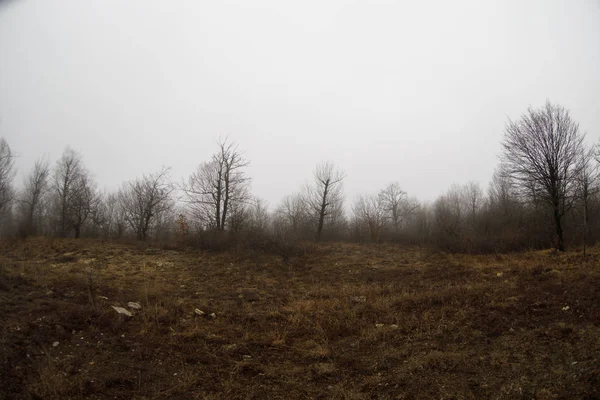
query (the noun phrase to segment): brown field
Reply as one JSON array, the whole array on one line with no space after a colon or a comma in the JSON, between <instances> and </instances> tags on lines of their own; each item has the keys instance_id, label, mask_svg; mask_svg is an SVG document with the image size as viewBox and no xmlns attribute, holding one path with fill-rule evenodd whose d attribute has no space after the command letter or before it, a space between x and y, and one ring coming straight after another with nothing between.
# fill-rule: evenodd
<instances>
[{"instance_id":1,"label":"brown field","mask_svg":"<svg viewBox=\"0 0 600 400\"><path fill-rule=\"evenodd\" d=\"M283 262L280 257L255 252L213 253L91 241L38 239L0 244L0 399L250 399L278 398L283 399L600 399L600 247L585 259L578 250L563 254L532 252L508 255L475 256L422 253L418 249L384 245L322 244L310 254ZM118 314L111 306L125 306L133 300L143 307L130 318ZM196 308L205 312L204 317L194 314Z\"/></svg>"}]
</instances>

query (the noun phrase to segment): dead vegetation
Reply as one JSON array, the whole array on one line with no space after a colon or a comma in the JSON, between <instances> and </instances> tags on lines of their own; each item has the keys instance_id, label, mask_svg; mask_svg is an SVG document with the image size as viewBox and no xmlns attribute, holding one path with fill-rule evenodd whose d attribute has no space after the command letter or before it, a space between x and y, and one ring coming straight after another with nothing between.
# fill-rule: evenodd
<instances>
[{"instance_id":1,"label":"dead vegetation","mask_svg":"<svg viewBox=\"0 0 600 400\"><path fill-rule=\"evenodd\" d=\"M146 399L318 398L351 399L554 399L569 398L592 399L600 397L600 271L598 250L585 258L575 253L534 252L493 256L422 254L418 249L381 245L323 244L289 263L267 252L225 253L153 248L85 240L32 239L18 242L2 242L0 266L0 343L0 398L45 399L91 398ZM134 316L119 315L111 306L127 308ZM129 301L141 304L141 310L128 308Z\"/></svg>"}]
</instances>

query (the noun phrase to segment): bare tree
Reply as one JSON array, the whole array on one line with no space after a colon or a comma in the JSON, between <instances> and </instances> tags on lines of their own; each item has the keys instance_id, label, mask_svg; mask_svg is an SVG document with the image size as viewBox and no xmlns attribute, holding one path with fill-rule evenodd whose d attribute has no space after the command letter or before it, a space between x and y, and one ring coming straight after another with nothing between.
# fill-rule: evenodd
<instances>
[{"instance_id":1,"label":"bare tree","mask_svg":"<svg viewBox=\"0 0 600 400\"><path fill-rule=\"evenodd\" d=\"M12 186L12 182L15 175L14 166L14 155L8 143L4 138L0 138L0 215L6 210L13 200L14 195L14 191Z\"/></svg>"},{"instance_id":2,"label":"bare tree","mask_svg":"<svg viewBox=\"0 0 600 400\"><path fill-rule=\"evenodd\" d=\"M483 204L484 196L483 192L480 186L477 182L471 181L464 185L462 194L468 209L469 217L472 228L475 229L476 225L477 216Z\"/></svg>"},{"instance_id":3,"label":"bare tree","mask_svg":"<svg viewBox=\"0 0 600 400\"><path fill-rule=\"evenodd\" d=\"M334 165L328 162L324 162L317 166L314 172L314 180L313 184L307 187L305 198L310 212L315 220L317 227L315 237L317 241L320 240L327 216L328 217L334 216L341 208L343 200L343 181L345 174L341 171L335 169Z\"/></svg>"},{"instance_id":4,"label":"bare tree","mask_svg":"<svg viewBox=\"0 0 600 400\"><path fill-rule=\"evenodd\" d=\"M227 218L226 223L227 229L233 232L239 232L245 229L248 225L250 217L250 195L247 200L243 202L235 201L230 203L227 212Z\"/></svg>"},{"instance_id":5,"label":"bare tree","mask_svg":"<svg viewBox=\"0 0 600 400\"><path fill-rule=\"evenodd\" d=\"M302 234L309 222L307 205L302 195L298 193L298 194L289 195L284 198L276 209L274 215L275 217L274 224L277 230L278 234L287 235L292 235L297 237L302 236Z\"/></svg>"},{"instance_id":6,"label":"bare tree","mask_svg":"<svg viewBox=\"0 0 600 400\"><path fill-rule=\"evenodd\" d=\"M141 178L125 183L119 193L119 204L125 220L129 225L135 234L137 239L145 241L147 239L149 231L153 223L160 221L163 214L170 212L174 204L172 197L174 187L170 181L169 177L170 169L163 167L161 170L153 174L145 175Z\"/></svg>"},{"instance_id":7,"label":"bare tree","mask_svg":"<svg viewBox=\"0 0 600 400\"><path fill-rule=\"evenodd\" d=\"M433 216L436 229L439 236L438 240L445 241L451 246L455 246L457 241L461 239L463 234L463 228L465 209L462 194L462 190L459 185L453 184L445 195L438 198L433 205Z\"/></svg>"},{"instance_id":8,"label":"bare tree","mask_svg":"<svg viewBox=\"0 0 600 400\"><path fill-rule=\"evenodd\" d=\"M591 150L582 149L580 161L579 173L576 177L577 181L577 196L581 203L581 207L583 218L583 227L582 225L583 236L582 240L583 244L583 252L585 256L588 239L590 236L590 217L589 208L591 197L595 195L598 191L598 163L593 162L594 160L596 149L589 149Z\"/></svg>"},{"instance_id":9,"label":"bare tree","mask_svg":"<svg viewBox=\"0 0 600 400\"><path fill-rule=\"evenodd\" d=\"M34 166L29 175L26 177L23 191L21 195L20 201L22 212L23 223L24 234L37 234L41 210L45 206L46 198L49 189L50 169L50 165L49 160L45 158L41 158L35 162Z\"/></svg>"},{"instance_id":10,"label":"bare tree","mask_svg":"<svg viewBox=\"0 0 600 400\"><path fill-rule=\"evenodd\" d=\"M104 197L105 224L103 228L104 233L103 233L106 238L117 237L115 238L120 238L124 235L127 225L126 214L120 203L120 192L116 193L111 193L105 196Z\"/></svg>"},{"instance_id":11,"label":"bare tree","mask_svg":"<svg viewBox=\"0 0 600 400\"><path fill-rule=\"evenodd\" d=\"M514 186L511 177L506 171L506 168L502 163L497 170L493 172L492 180L489 185L488 194L488 198L492 207L496 210L505 218L510 216L517 197L514 192Z\"/></svg>"},{"instance_id":12,"label":"bare tree","mask_svg":"<svg viewBox=\"0 0 600 400\"><path fill-rule=\"evenodd\" d=\"M402 224L403 220L416 210L419 206L418 202L409 199L407 193L402 189L398 183L391 183L379 193L379 200L393 226L395 234L398 233Z\"/></svg>"},{"instance_id":13,"label":"bare tree","mask_svg":"<svg viewBox=\"0 0 600 400\"><path fill-rule=\"evenodd\" d=\"M79 238L81 235L82 227L89 217L93 216L97 208L99 199L96 184L87 171L77 176L69 193L68 204L69 206L68 213L71 226L74 232L75 238Z\"/></svg>"},{"instance_id":14,"label":"bare tree","mask_svg":"<svg viewBox=\"0 0 600 400\"><path fill-rule=\"evenodd\" d=\"M354 205L353 206L353 211L354 217L359 226L365 226L368 228L370 239L373 241L380 241L381 232L386 222L386 211L384 205L382 196L377 196L371 195L369 196L359 196Z\"/></svg>"},{"instance_id":15,"label":"bare tree","mask_svg":"<svg viewBox=\"0 0 600 400\"><path fill-rule=\"evenodd\" d=\"M268 209L268 205L266 201L260 198L255 197L248 208L248 215L249 229L254 232L267 232L269 226L270 220Z\"/></svg>"},{"instance_id":16,"label":"bare tree","mask_svg":"<svg viewBox=\"0 0 600 400\"><path fill-rule=\"evenodd\" d=\"M97 237L108 238L107 226L109 226L109 216L107 210L106 203L107 193L99 191L94 185L93 191L94 197L90 208L90 212L86 226L85 233L93 237Z\"/></svg>"},{"instance_id":17,"label":"bare tree","mask_svg":"<svg viewBox=\"0 0 600 400\"><path fill-rule=\"evenodd\" d=\"M519 184L522 191L526 190L530 193L535 193L543 202L551 207L556 237L556 247L560 252L565 250L562 221L566 211L572 206L577 182L576 178L581 167L579 160L582 149L584 135L580 135L578 124L571 119L568 111L561 106L546 102L545 106L539 109L530 109L517 121L509 121L506 127L504 140L502 144L504 149L503 161L510 176Z\"/></svg>"},{"instance_id":18,"label":"bare tree","mask_svg":"<svg viewBox=\"0 0 600 400\"><path fill-rule=\"evenodd\" d=\"M202 223L205 227L223 231L227 229L228 222L232 222L228 215L232 209L240 212L240 205L246 203L250 197L249 190L250 178L246 176L244 169L249 165L236 145L226 141L218 141L219 151L214 154L209 162L202 163L183 186L183 190L185 194L185 200L188 205L191 215Z\"/></svg>"},{"instance_id":19,"label":"bare tree","mask_svg":"<svg viewBox=\"0 0 600 400\"><path fill-rule=\"evenodd\" d=\"M67 147L63 153L62 157L58 160L54 170L54 188L56 205L58 216L58 223L60 234L65 237L69 232L74 231L75 237L80 237L81 229L83 225L91 214L97 201L96 185L91 176L83 164L80 154L72 149Z\"/></svg>"}]
</instances>

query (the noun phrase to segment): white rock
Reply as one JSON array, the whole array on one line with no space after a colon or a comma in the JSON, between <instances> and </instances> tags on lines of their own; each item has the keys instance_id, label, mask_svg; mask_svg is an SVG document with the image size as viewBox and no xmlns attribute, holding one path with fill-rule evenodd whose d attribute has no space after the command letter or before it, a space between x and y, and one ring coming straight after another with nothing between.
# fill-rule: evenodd
<instances>
[{"instance_id":1,"label":"white rock","mask_svg":"<svg viewBox=\"0 0 600 400\"><path fill-rule=\"evenodd\" d=\"M131 312L126 309L122 307L116 306L112 305L114 306L111 306L117 313L125 315L129 317L132 317L133 315Z\"/></svg>"},{"instance_id":2,"label":"white rock","mask_svg":"<svg viewBox=\"0 0 600 400\"><path fill-rule=\"evenodd\" d=\"M128 304L127 304L129 308L137 310L141 309L142 307L139 303L135 302L128 302Z\"/></svg>"},{"instance_id":3,"label":"white rock","mask_svg":"<svg viewBox=\"0 0 600 400\"><path fill-rule=\"evenodd\" d=\"M397 324L393 324L389 326L391 327L389 328L394 329L398 329L398 325Z\"/></svg>"},{"instance_id":4,"label":"white rock","mask_svg":"<svg viewBox=\"0 0 600 400\"><path fill-rule=\"evenodd\" d=\"M53 342L52 346L54 347L58 347L59 346L59 342L58 341L54 341L56 342Z\"/></svg>"},{"instance_id":5,"label":"white rock","mask_svg":"<svg viewBox=\"0 0 600 400\"><path fill-rule=\"evenodd\" d=\"M104 300L108 300L108 297L104 296L99 296L97 297Z\"/></svg>"},{"instance_id":6,"label":"white rock","mask_svg":"<svg viewBox=\"0 0 600 400\"><path fill-rule=\"evenodd\" d=\"M571 308L568 306L566 306L562 308L563 311L567 311Z\"/></svg>"},{"instance_id":7,"label":"white rock","mask_svg":"<svg viewBox=\"0 0 600 400\"><path fill-rule=\"evenodd\" d=\"M209 315L210 318L215 319L216 318L216 314L214 312L210 314Z\"/></svg>"},{"instance_id":8,"label":"white rock","mask_svg":"<svg viewBox=\"0 0 600 400\"><path fill-rule=\"evenodd\" d=\"M380 328L384 327L384 324L378 323L376 323L375 326L376 328Z\"/></svg>"},{"instance_id":9,"label":"white rock","mask_svg":"<svg viewBox=\"0 0 600 400\"><path fill-rule=\"evenodd\" d=\"M195 314L199 316L203 316L206 314L203 311L197 308L194 311Z\"/></svg>"}]
</instances>

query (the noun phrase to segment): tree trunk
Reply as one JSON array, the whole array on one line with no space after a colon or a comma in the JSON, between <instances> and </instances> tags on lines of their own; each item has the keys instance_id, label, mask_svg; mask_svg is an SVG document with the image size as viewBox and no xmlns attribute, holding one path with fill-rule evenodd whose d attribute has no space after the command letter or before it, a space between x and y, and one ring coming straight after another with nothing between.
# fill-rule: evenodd
<instances>
[{"instance_id":1,"label":"tree trunk","mask_svg":"<svg viewBox=\"0 0 600 400\"><path fill-rule=\"evenodd\" d=\"M588 222L587 217L588 213L587 196L586 194L584 197L584 206L583 215L584 219L583 224L583 252L584 258L586 255L587 237L588 237L587 233L588 227Z\"/></svg>"},{"instance_id":2,"label":"tree trunk","mask_svg":"<svg viewBox=\"0 0 600 400\"><path fill-rule=\"evenodd\" d=\"M565 251L563 235L563 231L561 223L561 216L558 205L554 205L554 213L555 230L557 237L556 249L559 251Z\"/></svg>"},{"instance_id":3,"label":"tree trunk","mask_svg":"<svg viewBox=\"0 0 600 400\"><path fill-rule=\"evenodd\" d=\"M324 185L324 189L322 199L322 201L319 214L319 222L317 231L316 236L316 240L319 241L321 236L322 231L324 226L324 220L326 212L327 202L327 196L328 192L329 180L327 180Z\"/></svg>"}]
</instances>

